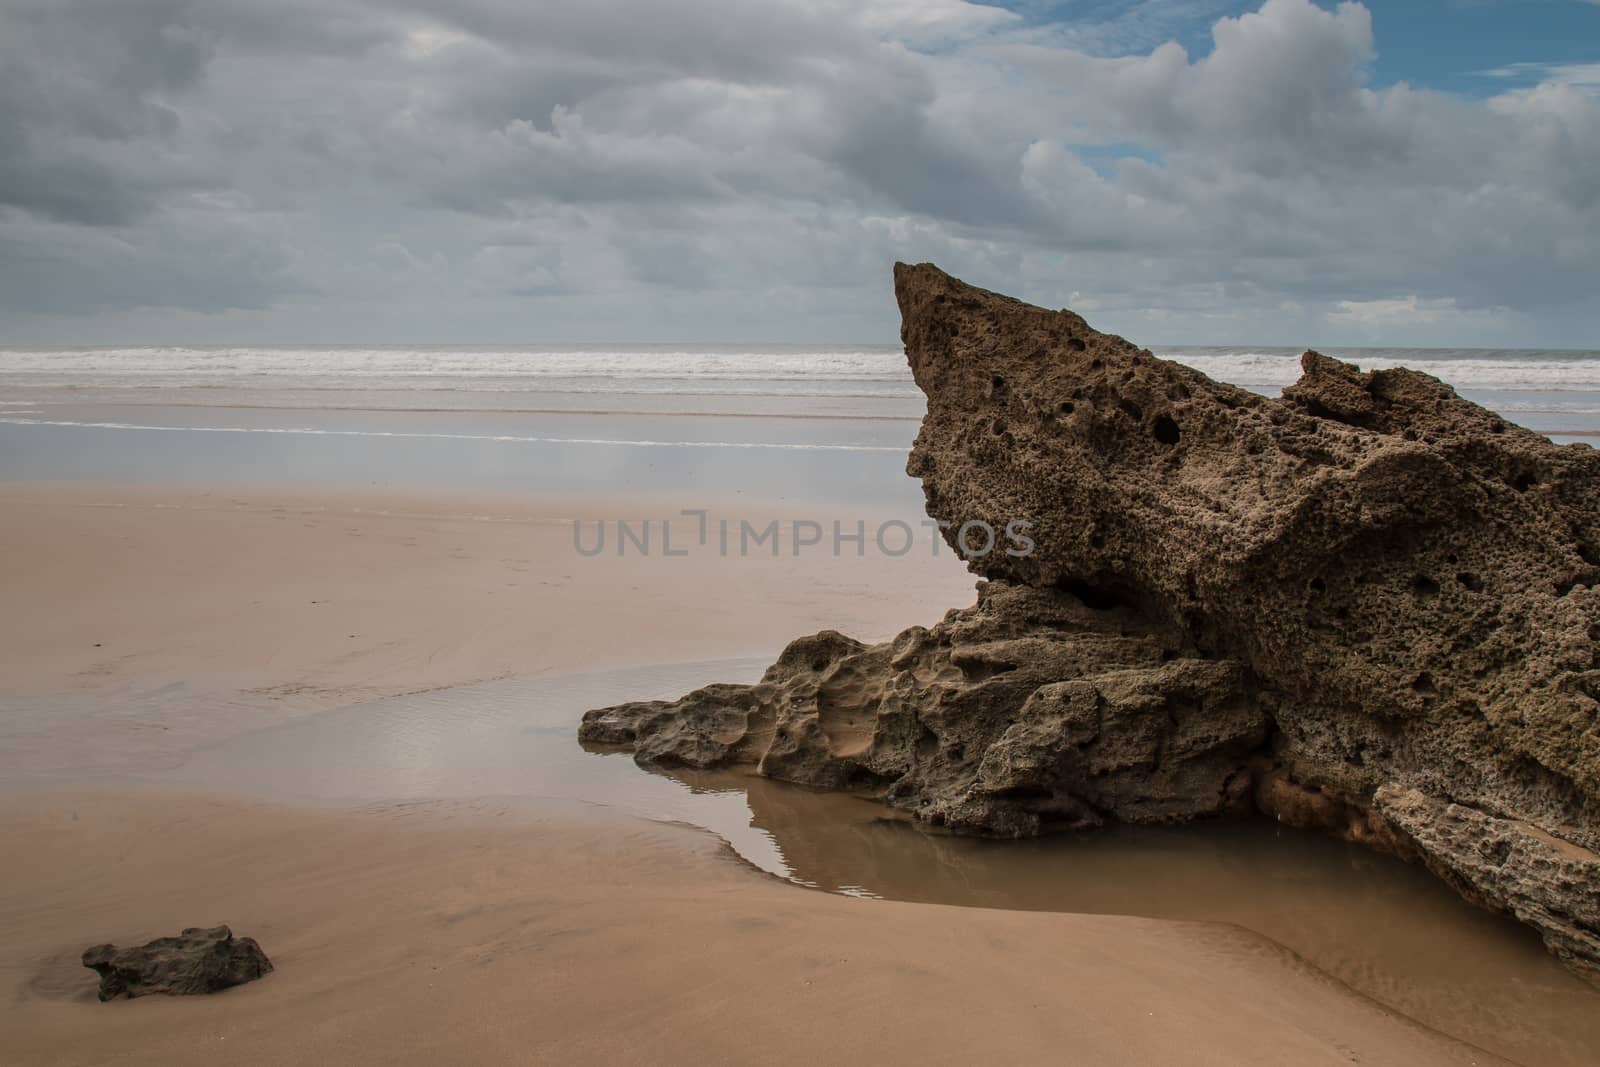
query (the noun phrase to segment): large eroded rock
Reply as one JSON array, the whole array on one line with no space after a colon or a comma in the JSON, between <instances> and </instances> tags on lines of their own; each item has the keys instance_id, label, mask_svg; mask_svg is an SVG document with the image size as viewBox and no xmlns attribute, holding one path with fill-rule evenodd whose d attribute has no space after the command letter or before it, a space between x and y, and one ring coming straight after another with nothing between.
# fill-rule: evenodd
<instances>
[{"instance_id":1,"label":"large eroded rock","mask_svg":"<svg viewBox=\"0 0 1600 1067\"><path fill-rule=\"evenodd\" d=\"M1405 369L1369 372L1308 351L1301 380L1277 400L1236 389L1091 328L1076 314L1044 310L966 285L928 265L896 266L906 354L929 406L908 465L955 548L963 523L1028 521L1036 550L1022 557L997 549L968 563L981 576L978 604L874 647L828 632L794 642L757 686L713 686L671 703L627 704L585 716L584 740L633 746L641 763L706 766L747 761L778 780L878 792L887 802L957 831L1017 836L1118 822L1167 822L1252 810L1421 861L1471 899L1531 923L1560 957L1594 976L1600 963L1600 454L1583 445L1561 447L1462 399L1441 381Z\"/></svg>"}]
</instances>

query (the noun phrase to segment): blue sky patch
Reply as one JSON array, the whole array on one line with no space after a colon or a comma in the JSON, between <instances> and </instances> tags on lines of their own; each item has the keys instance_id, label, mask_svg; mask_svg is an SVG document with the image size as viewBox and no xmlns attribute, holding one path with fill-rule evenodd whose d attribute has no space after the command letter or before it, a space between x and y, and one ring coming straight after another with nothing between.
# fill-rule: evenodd
<instances>
[{"instance_id":1,"label":"blue sky patch","mask_svg":"<svg viewBox=\"0 0 1600 1067\"><path fill-rule=\"evenodd\" d=\"M1600 63L1600 0L1368 0L1379 50L1370 83L1378 87L1400 82L1481 98L1546 80L1552 70L1573 70ZM1259 10L1260 0L1013 0L995 5L1018 13L1029 26L1058 28L1086 50L1105 55L1141 54L1168 40L1176 40L1196 59L1212 51L1211 27L1218 18ZM1332 9L1338 4L1317 0L1320 7Z\"/></svg>"}]
</instances>

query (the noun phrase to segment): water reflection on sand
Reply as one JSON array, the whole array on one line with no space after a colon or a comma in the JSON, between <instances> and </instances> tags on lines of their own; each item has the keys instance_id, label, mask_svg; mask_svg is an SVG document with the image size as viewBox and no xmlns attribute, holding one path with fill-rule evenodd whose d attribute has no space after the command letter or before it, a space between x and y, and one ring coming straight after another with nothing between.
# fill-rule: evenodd
<instances>
[{"instance_id":1,"label":"water reflection on sand","mask_svg":"<svg viewBox=\"0 0 1600 1067\"><path fill-rule=\"evenodd\" d=\"M165 780L282 800L364 804L493 795L537 805L599 805L702 827L725 838L746 860L775 875L830 892L950 905L1120 914L1233 923L1261 933L1364 994L1453 1036L1529 1064L1589 1063L1600 1044L1600 996L1548 956L1531 930L1463 904L1450 890L1417 868L1343 844L1257 821L1159 830L1124 829L1073 838L996 842L929 834L869 799L808 791L739 772L644 773L625 754L585 751L575 741L576 722L586 708L631 699L674 696L710 681L752 681L765 663L748 659L491 683L356 705L230 740L202 751Z\"/></svg>"}]
</instances>

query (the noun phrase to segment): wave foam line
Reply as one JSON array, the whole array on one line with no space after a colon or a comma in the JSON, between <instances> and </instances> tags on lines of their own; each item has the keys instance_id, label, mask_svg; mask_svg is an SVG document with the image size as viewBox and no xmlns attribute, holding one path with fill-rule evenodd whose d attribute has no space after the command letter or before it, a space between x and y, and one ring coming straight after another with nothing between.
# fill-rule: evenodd
<instances>
[{"instance_id":1,"label":"wave foam line","mask_svg":"<svg viewBox=\"0 0 1600 1067\"><path fill-rule=\"evenodd\" d=\"M871 452L905 454L906 447L847 444L809 444L761 442L671 441L542 437L537 436L354 430L296 427L159 426L114 422L97 422L12 418L0 418L0 423L9 425L84 428L129 431L192 432L246 434L260 433L269 434L484 441L504 443L567 444L635 447L732 448L807 451Z\"/></svg>"}]
</instances>

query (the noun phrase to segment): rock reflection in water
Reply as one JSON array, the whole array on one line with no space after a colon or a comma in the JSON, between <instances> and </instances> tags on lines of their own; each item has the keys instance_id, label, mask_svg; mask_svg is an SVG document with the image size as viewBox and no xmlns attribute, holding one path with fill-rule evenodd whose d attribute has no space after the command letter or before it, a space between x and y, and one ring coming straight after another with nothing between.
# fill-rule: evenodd
<instances>
[{"instance_id":1,"label":"rock reflection in water","mask_svg":"<svg viewBox=\"0 0 1600 1067\"><path fill-rule=\"evenodd\" d=\"M993 841L929 833L868 798L811 791L742 772L661 772L698 794L742 793L749 807L749 835L774 844L788 878L822 890L895 900L978 907L1126 915L1235 924L1271 938L1345 984L1433 1027L1522 1063L1588 1064L1600 1043L1600 996L1548 956L1534 931L1468 905L1424 872L1387 856L1258 820L1167 829L1124 828L1095 834L1019 841Z\"/></svg>"},{"instance_id":2,"label":"rock reflection in water","mask_svg":"<svg viewBox=\"0 0 1600 1067\"><path fill-rule=\"evenodd\" d=\"M593 805L701 827L727 840L745 859L764 870L822 890L903 901L1029 910L1121 914L1234 923L1272 939L1356 990L1451 1035L1526 1064L1590 1064L1600 1043L1600 996L1550 958L1530 929L1466 905L1441 883L1397 860L1264 822L1195 824L1169 830L1124 830L1007 843L929 834L869 798L811 791L740 772L645 773L624 754L584 751L572 739L583 710L630 697L675 695L714 679L756 678L765 660L751 659L505 681L364 703L254 732L192 754L181 768L157 777L174 784L295 801L374 804L495 796L546 812L554 804L576 811Z\"/></svg>"}]
</instances>

